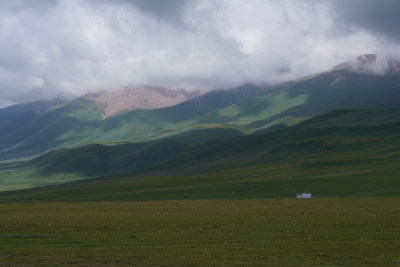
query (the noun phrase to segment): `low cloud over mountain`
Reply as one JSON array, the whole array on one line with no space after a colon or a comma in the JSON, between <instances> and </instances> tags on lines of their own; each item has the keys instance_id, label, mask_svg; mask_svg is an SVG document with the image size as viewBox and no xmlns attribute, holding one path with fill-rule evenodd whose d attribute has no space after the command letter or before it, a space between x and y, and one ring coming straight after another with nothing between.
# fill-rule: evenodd
<instances>
[{"instance_id":1,"label":"low cloud over mountain","mask_svg":"<svg viewBox=\"0 0 400 267\"><path fill-rule=\"evenodd\" d=\"M0 2L0 106L45 97L70 97L104 89L120 87L132 84L148 84L180 88L207 89L231 86L246 82L277 82L328 69L332 66L361 54L378 53L382 58L399 54L400 37L397 28L400 22L397 12L400 8L400 1L390 0L381 1L377 0L276 1L254 0L249 1L201 0L188 1L182 0L100 0L65 0L15 1L7 0Z\"/></svg>"}]
</instances>

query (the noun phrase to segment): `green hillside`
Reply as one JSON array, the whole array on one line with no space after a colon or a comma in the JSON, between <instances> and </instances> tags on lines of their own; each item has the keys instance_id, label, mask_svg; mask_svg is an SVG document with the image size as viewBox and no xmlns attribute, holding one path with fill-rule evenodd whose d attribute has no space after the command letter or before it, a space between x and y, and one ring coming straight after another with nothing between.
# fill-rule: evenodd
<instances>
[{"instance_id":1,"label":"green hillside","mask_svg":"<svg viewBox=\"0 0 400 267\"><path fill-rule=\"evenodd\" d=\"M275 89L287 93L291 96L301 94L311 95L306 104L291 109L286 112L287 115L308 116L325 113L325 112L336 109L384 109L399 108L400 96L400 76L397 74L387 74L381 75L366 73L362 73L340 69L314 76L307 77L279 85Z\"/></svg>"},{"instance_id":2,"label":"green hillside","mask_svg":"<svg viewBox=\"0 0 400 267\"><path fill-rule=\"evenodd\" d=\"M97 103L85 98L80 98L65 104L55 105L40 109L32 104L14 106L4 109L0 109L1 126L0 135L0 160L6 160L16 158L21 158L40 154L52 148L73 146L90 142L115 142L132 141L137 142L148 141L201 128L209 128L205 125L193 126L190 121L175 125L179 121L222 107L232 104L258 93L266 88L262 86L245 85L240 87L229 90L214 91L172 107L155 110L135 110L118 114L103 120L101 111ZM231 128L236 132L237 126L219 126L217 127ZM26 109L30 112L22 112ZM186 127L184 131L180 127Z\"/></svg>"},{"instance_id":3,"label":"green hillside","mask_svg":"<svg viewBox=\"0 0 400 267\"><path fill-rule=\"evenodd\" d=\"M252 96L264 90L266 87L250 85L247 85L231 90L211 92L202 96L184 102L174 106L160 109L148 110L135 110L100 121L95 124L91 124L77 128L60 137L66 141L63 146L74 145L84 142L119 142L123 141L144 142L178 135L200 129L208 129L219 128L230 129L234 131L240 131L240 134L250 133L253 130L238 123L230 123L226 120L216 119L206 120L202 120L203 115L210 117L210 112L232 105L239 101Z\"/></svg>"},{"instance_id":4,"label":"green hillside","mask_svg":"<svg viewBox=\"0 0 400 267\"><path fill-rule=\"evenodd\" d=\"M83 126L99 120L101 115L94 103L91 101L81 98L66 104L52 105L40 110L36 109L28 113L20 113L17 121L15 121L15 128L8 124L0 134L0 141L3 149L0 153L0 160L15 158L20 158L39 154L51 148L62 145L66 141L59 137L67 132L75 128L79 128ZM15 116L7 116L1 119L2 123L15 120ZM19 107L13 106L12 108L16 109ZM33 112L34 116L31 115Z\"/></svg>"},{"instance_id":5,"label":"green hillside","mask_svg":"<svg viewBox=\"0 0 400 267\"><path fill-rule=\"evenodd\" d=\"M95 142L146 142L176 136L196 130L205 130L218 128L237 132L241 134L264 133L286 128L313 116L335 109L381 109L400 108L400 77L395 71L382 75L357 72L342 68L336 68L332 71L288 82L271 87L247 84L230 90L214 91L171 107L151 110L134 110L114 115L103 120L98 104L86 98L82 98L35 113L21 115L16 119L13 115L18 108L13 106L14 113L7 109L0 111L2 118L0 136L0 161L37 155L53 148L62 148Z\"/></svg>"},{"instance_id":6,"label":"green hillside","mask_svg":"<svg viewBox=\"0 0 400 267\"><path fill-rule=\"evenodd\" d=\"M125 174L115 175L106 178L50 187L39 188L23 191L2 193L0 198L5 201L29 200L54 201L136 200L169 199L226 198L293 197L296 192L310 192L317 197L354 196L392 196L400 194L400 182L398 178L400 153L400 109L380 111L359 111L343 110L333 111L316 117L284 130L265 134L241 136L219 141L203 144L187 149L173 157L146 168Z\"/></svg>"},{"instance_id":7,"label":"green hillside","mask_svg":"<svg viewBox=\"0 0 400 267\"><path fill-rule=\"evenodd\" d=\"M400 79L398 75L375 75L359 73L346 70L337 70L278 85L253 96L230 105L226 103L235 102L239 97L232 100L221 93L214 92L198 98L190 100L172 107L154 110L136 110L106 119L95 124L91 124L71 130L60 137L64 146L77 144L82 142L103 141L109 142L118 141L126 141L143 142L172 136L201 127L206 128L210 125L239 130L244 134L269 131L283 128L294 125L310 117L338 108L379 109L398 108L400 101ZM240 89L247 90L254 88L249 86Z\"/></svg>"},{"instance_id":8,"label":"green hillside","mask_svg":"<svg viewBox=\"0 0 400 267\"><path fill-rule=\"evenodd\" d=\"M25 138L24 132L26 129L26 125L32 124L40 115L53 106L61 103L61 101L34 101L36 102L15 105L1 109L0 110L0 152L8 149Z\"/></svg>"},{"instance_id":9,"label":"green hillside","mask_svg":"<svg viewBox=\"0 0 400 267\"><path fill-rule=\"evenodd\" d=\"M146 142L138 143L125 142L117 143L91 143L65 148L54 149L35 158L29 159L6 161L0 162L0 191L63 183L70 181L85 179L119 173L137 169L157 162L172 156L191 146L203 143L222 139L243 134L238 130L216 126L214 127L208 126L206 129L199 128L168 138Z\"/></svg>"}]
</instances>

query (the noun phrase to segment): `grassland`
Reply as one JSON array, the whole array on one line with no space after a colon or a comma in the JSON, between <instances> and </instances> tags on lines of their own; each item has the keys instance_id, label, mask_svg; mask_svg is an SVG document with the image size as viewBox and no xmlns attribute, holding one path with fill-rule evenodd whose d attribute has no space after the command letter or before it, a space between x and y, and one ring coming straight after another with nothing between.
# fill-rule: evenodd
<instances>
[{"instance_id":1,"label":"grassland","mask_svg":"<svg viewBox=\"0 0 400 267\"><path fill-rule=\"evenodd\" d=\"M370 266L394 266L400 264L399 248L400 244L400 198L302 199L211 200L126 202L0 204L0 266L60 266L65 265L88 266L249 266L337 266L341 265Z\"/></svg>"},{"instance_id":2,"label":"grassland","mask_svg":"<svg viewBox=\"0 0 400 267\"><path fill-rule=\"evenodd\" d=\"M200 164L197 169L169 170L132 175L127 177L123 175L83 181L79 182L0 193L0 202L29 202L44 201L48 202L59 201L65 202L98 201L166 200L210 199L270 198L293 197L298 192L309 192L318 197L373 197L400 196L400 183L398 176L400 169L397 158L389 165L387 161L377 162L360 162L344 163L340 161L321 159L321 161L309 161L310 166L285 163L270 165L235 166L236 162L231 163L231 169L220 169L221 166L212 166L208 168Z\"/></svg>"}]
</instances>

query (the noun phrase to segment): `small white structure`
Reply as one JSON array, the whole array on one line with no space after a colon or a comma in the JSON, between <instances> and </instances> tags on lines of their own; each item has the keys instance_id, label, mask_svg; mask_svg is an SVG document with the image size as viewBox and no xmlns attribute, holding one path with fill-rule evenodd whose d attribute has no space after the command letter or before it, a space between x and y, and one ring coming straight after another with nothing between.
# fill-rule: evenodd
<instances>
[{"instance_id":1,"label":"small white structure","mask_svg":"<svg viewBox=\"0 0 400 267\"><path fill-rule=\"evenodd\" d=\"M311 198L311 193L297 193L297 198Z\"/></svg>"}]
</instances>

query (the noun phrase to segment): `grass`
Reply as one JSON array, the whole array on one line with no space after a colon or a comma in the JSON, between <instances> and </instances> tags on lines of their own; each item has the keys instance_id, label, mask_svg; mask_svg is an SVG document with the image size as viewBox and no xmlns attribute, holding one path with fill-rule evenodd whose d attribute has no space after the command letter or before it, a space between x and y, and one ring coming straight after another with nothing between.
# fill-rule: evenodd
<instances>
[{"instance_id":1,"label":"grass","mask_svg":"<svg viewBox=\"0 0 400 267\"><path fill-rule=\"evenodd\" d=\"M35 158L21 160L0 162L0 191L5 191L53 184L57 184L84 179L102 176L129 171L135 168L139 168L153 163L166 158L179 152L191 145L209 141L221 139L241 134L241 132L232 128L219 127L217 126L207 126L203 129L199 128L177 136L160 140L156 140L151 142L135 143L123 142L125 143L90 143L79 146L64 148L54 149Z\"/></svg>"},{"instance_id":2,"label":"grass","mask_svg":"<svg viewBox=\"0 0 400 267\"><path fill-rule=\"evenodd\" d=\"M253 127L252 130L255 131L261 126L265 125L264 121L270 120L273 116L277 116L282 113L292 108L306 103L307 99L311 96L301 94L294 96L290 96L284 93L278 92L273 93L267 92L243 101L236 104L225 107L198 117L200 122L210 122L227 123L236 125L247 126L257 122L261 123L257 127Z\"/></svg>"},{"instance_id":3,"label":"grass","mask_svg":"<svg viewBox=\"0 0 400 267\"><path fill-rule=\"evenodd\" d=\"M398 223L400 218L400 198L302 199L208 200L176 201L69 203L44 203L0 204L1 221L0 228L0 265L11 266L59 266L66 265L89 266L124 266L128 265L147 266L278 266L353 265L360 266L395 265L400 263L400 227Z\"/></svg>"},{"instance_id":4,"label":"grass","mask_svg":"<svg viewBox=\"0 0 400 267\"><path fill-rule=\"evenodd\" d=\"M294 163L279 163L268 165L263 164L247 165L240 166L238 162L233 161L230 166L226 163L207 166L199 164L196 168L192 167L181 169L175 169L156 170L148 173L114 176L54 186L33 188L19 191L0 192L0 202L53 201L71 202L88 201L121 201L144 200L175 200L198 199L223 199L292 197L298 192L309 192L318 197L367 197L400 196L400 189L398 175L400 168L397 158L390 162L385 159L375 162L353 159L353 162L344 162L339 159L324 159L317 160L310 160Z\"/></svg>"}]
</instances>

